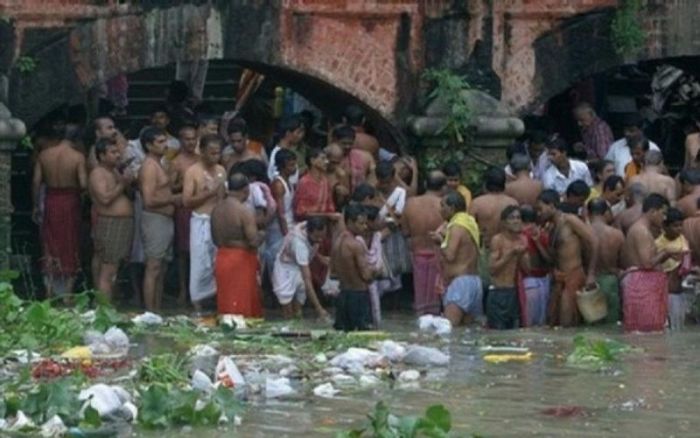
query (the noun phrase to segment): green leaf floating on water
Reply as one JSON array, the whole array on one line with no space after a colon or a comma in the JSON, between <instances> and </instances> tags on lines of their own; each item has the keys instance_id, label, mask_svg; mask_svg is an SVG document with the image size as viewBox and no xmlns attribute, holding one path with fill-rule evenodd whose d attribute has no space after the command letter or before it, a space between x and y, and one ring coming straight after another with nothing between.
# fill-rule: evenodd
<instances>
[{"instance_id":1,"label":"green leaf floating on water","mask_svg":"<svg viewBox=\"0 0 700 438\"><path fill-rule=\"evenodd\" d=\"M567 365L581 368L594 369L598 369L615 362L618 361L621 354L636 351L638 350L630 346L614 340L608 339L589 339L581 335L576 335L573 340L574 346L574 351L567 356Z\"/></svg>"},{"instance_id":2,"label":"green leaf floating on water","mask_svg":"<svg viewBox=\"0 0 700 438\"><path fill-rule=\"evenodd\" d=\"M369 420L369 426L363 429L356 429L338 433L336 438L412 438L420 437L437 438L448 438L455 435L450 434L451 426L451 414L443 405L428 406L423 417L409 416L399 416L392 414L386 404L381 401L376 404L373 412L368 415Z\"/></svg>"}]
</instances>

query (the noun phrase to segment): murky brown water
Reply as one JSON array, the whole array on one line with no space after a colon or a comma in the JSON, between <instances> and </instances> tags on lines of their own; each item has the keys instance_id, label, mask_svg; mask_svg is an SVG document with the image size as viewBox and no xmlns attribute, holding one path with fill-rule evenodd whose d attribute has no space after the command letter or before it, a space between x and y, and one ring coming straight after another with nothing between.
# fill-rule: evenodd
<instances>
[{"instance_id":1,"label":"murky brown water","mask_svg":"<svg viewBox=\"0 0 700 438\"><path fill-rule=\"evenodd\" d=\"M624 335L617 326L574 330L554 330L544 329L503 332L483 331L475 332L455 331L449 341L450 363L446 369L435 368L413 388L391 388L387 385L327 399L310 396L298 400L249 403L243 417L243 424L233 432L213 429L168 431L168 436L190 436L194 434L203 438L231 436L260 437L329 437L339 431L362 426L377 400L385 400L393 412L401 414L420 414L431 404L441 403L451 411L455 436L467 436L473 433L488 436L624 436L644 437L700 436L700 329L691 326L683 332L648 335ZM613 368L600 372L578 370L565 366L565 357L572 349L572 337L578 333L610 337L640 348L645 352L626 354ZM489 364L484 362L475 344L477 340L483 343L514 343L529 347L536 355L530 363ZM410 331L415 329L414 320L400 315L386 322L386 331ZM562 418L546 415L541 411L563 405L581 407L583 414Z\"/></svg>"}]
</instances>

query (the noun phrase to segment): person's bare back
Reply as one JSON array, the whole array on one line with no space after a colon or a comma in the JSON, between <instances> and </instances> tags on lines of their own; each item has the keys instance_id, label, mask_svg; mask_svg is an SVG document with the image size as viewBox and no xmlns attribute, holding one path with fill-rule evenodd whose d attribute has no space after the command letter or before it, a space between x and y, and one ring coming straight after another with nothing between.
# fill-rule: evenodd
<instances>
[{"instance_id":1,"label":"person's bare back","mask_svg":"<svg viewBox=\"0 0 700 438\"><path fill-rule=\"evenodd\" d=\"M211 213L211 231L214 244L218 247L224 247L250 249L258 246L259 242L257 228L254 215L244 204L230 196L217 204Z\"/></svg>"},{"instance_id":2,"label":"person's bare back","mask_svg":"<svg viewBox=\"0 0 700 438\"><path fill-rule=\"evenodd\" d=\"M691 251L693 261L695 265L700 264L700 213L696 213L695 215L688 217L684 220L682 233L687 240Z\"/></svg>"},{"instance_id":3,"label":"person's bare back","mask_svg":"<svg viewBox=\"0 0 700 438\"><path fill-rule=\"evenodd\" d=\"M380 146L378 140L373 136L361 131L357 131L356 134L354 147L365 151L369 153L373 157L375 161L378 160Z\"/></svg>"},{"instance_id":4,"label":"person's bare back","mask_svg":"<svg viewBox=\"0 0 700 438\"><path fill-rule=\"evenodd\" d=\"M676 206L683 214L686 218L694 215L698 210L697 206L697 202L700 197L700 189L694 189L693 192L681 198L677 201Z\"/></svg>"},{"instance_id":5,"label":"person's bare back","mask_svg":"<svg viewBox=\"0 0 700 438\"><path fill-rule=\"evenodd\" d=\"M404 234L410 237L410 244L412 251L425 250L437 250L437 245L429 234L442 225L443 219L440 213L441 205L441 198L434 194L430 193L410 198L408 198L402 217L402 230Z\"/></svg>"},{"instance_id":6,"label":"person's bare back","mask_svg":"<svg viewBox=\"0 0 700 438\"><path fill-rule=\"evenodd\" d=\"M469 208L469 213L474 216L479 226L483 242L486 247L491 243L491 239L498 231L501 219L500 218L501 212L508 206L514 205L515 206L519 205L517 200L503 193L487 193L475 198Z\"/></svg>"},{"instance_id":7,"label":"person's bare back","mask_svg":"<svg viewBox=\"0 0 700 438\"><path fill-rule=\"evenodd\" d=\"M654 237L645 222L640 220L635 223L629 230L622 248L622 265L624 269L635 267L641 268L652 267L652 261L656 255L656 247Z\"/></svg>"},{"instance_id":8,"label":"person's bare back","mask_svg":"<svg viewBox=\"0 0 700 438\"><path fill-rule=\"evenodd\" d=\"M642 205L635 205L622 211L615 219L614 225L626 234L629 229L642 215Z\"/></svg>"},{"instance_id":9,"label":"person's bare back","mask_svg":"<svg viewBox=\"0 0 700 438\"><path fill-rule=\"evenodd\" d=\"M526 175L519 177L513 181L507 182L504 193L517 201L521 205L529 205L534 206L537 200L537 198L543 189L543 185L540 181L533 179Z\"/></svg>"},{"instance_id":10,"label":"person's bare back","mask_svg":"<svg viewBox=\"0 0 700 438\"><path fill-rule=\"evenodd\" d=\"M671 203L677 199L677 187L674 179L666 175L659 173L654 169L647 169L645 168L642 173L630 179L630 184L639 183L646 187L649 193L657 193L667 198Z\"/></svg>"},{"instance_id":11,"label":"person's bare back","mask_svg":"<svg viewBox=\"0 0 700 438\"><path fill-rule=\"evenodd\" d=\"M37 165L39 169L42 181L48 188L68 188L85 189L87 185L87 176L86 161L84 155L75 149L69 141L65 140L59 143L55 146L47 148L40 153L37 160Z\"/></svg>"},{"instance_id":12,"label":"person's bare back","mask_svg":"<svg viewBox=\"0 0 700 438\"><path fill-rule=\"evenodd\" d=\"M618 229L610 226L600 221L594 221L591 226L598 239L599 249L599 255L596 270L596 274L618 274L621 264L621 252L625 239L624 234Z\"/></svg>"}]
</instances>

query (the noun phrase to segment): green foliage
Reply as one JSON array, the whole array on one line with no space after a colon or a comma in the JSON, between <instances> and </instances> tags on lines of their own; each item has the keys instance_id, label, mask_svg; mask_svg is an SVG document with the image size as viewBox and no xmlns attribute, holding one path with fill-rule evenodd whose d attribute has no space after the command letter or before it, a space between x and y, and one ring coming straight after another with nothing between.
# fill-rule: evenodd
<instances>
[{"instance_id":1,"label":"green foliage","mask_svg":"<svg viewBox=\"0 0 700 438\"><path fill-rule=\"evenodd\" d=\"M380 401L376 404L373 412L368 415L369 423L367 427L338 434L337 438L361 438L365 437L386 438L412 438L421 436L433 438L445 438L450 437L451 423L451 414L443 405L435 405L428 407L422 417L408 416L397 416L391 413L385 403Z\"/></svg>"},{"instance_id":2,"label":"green foliage","mask_svg":"<svg viewBox=\"0 0 700 438\"><path fill-rule=\"evenodd\" d=\"M442 132L445 132L459 144L464 144L467 140L469 126L472 116L472 112L462 95L462 92L469 89L470 87L465 78L456 74L448 69L428 69L422 74L423 79L434 84L434 88L427 97L431 100L438 100L447 103L450 109L450 113L447 123Z\"/></svg>"},{"instance_id":3,"label":"green foliage","mask_svg":"<svg viewBox=\"0 0 700 438\"><path fill-rule=\"evenodd\" d=\"M640 24L640 20L639 13L641 8L641 4L640 0L623 0L622 6L617 10L611 26L613 44L617 53L622 56L634 56L641 50L646 40L645 33Z\"/></svg>"},{"instance_id":4,"label":"green foliage","mask_svg":"<svg viewBox=\"0 0 700 438\"><path fill-rule=\"evenodd\" d=\"M188 382L188 376L186 367L187 363L185 356L167 353L145 358L142 363L139 369L139 379L144 382L149 383L172 384L180 384Z\"/></svg>"},{"instance_id":5,"label":"green foliage","mask_svg":"<svg viewBox=\"0 0 700 438\"><path fill-rule=\"evenodd\" d=\"M210 396L202 394L194 390L184 390L159 384L155 384L148 387L142 392L138 420L143 427L150 429L156 429L184 425L199 426L216 425L223 414L231 423L235 416L240 411L241 406L231 390L223 387L218 388L216 392ZM200 406L197 405L200 400Z\"/></svg>"},{"instance_id":6,"label":"green foliage","mask_svg":"<svg viewBox=\"0 0 700 438\"><path fill-rule=\"evenodd\" d=\"M25 135L20 141L20 147L27 150L33 150L34 148L33 142L31 136L27 135Z\"/></svg>"},{"instance_id":7,"label":"green foliage","mask_svg":"<svg viewBox=\"0 0 700 438\"><path fill-rule=\"evenodd\" d=\"M77 379L71 378L64 378L46 382L41 382L29 391L22 394L5 393L3 401L4 409L4 414L13 415L20 409L37 424L42 424L55 415L59 416L67 426L77 425L81 419L79 414L81 403L78 399L78 392L76 387Z\"/></svg>"},{"instance_id":8,"label":"green foliage","mask_svg":"<svg viewBox=\"0 0 700 438\"><path fill-rule=\"evenodd\" d=\"M598 369L610 364L619 360L619 356L623 353L634 351L632 347L610 339L602 339L593 340L585 338L583 335L576 335L573 340L574 346L574 350L567 358L567 364L575 367L591 369Z\"/></svg>"},{"instance_id":9,"label":"green foliage","mask_svg":"<svg viewBox=\"0 0 700 438\"><path fill-rule=\"evenodd\" d=\"M24 74L29 74L36 70L38 64L37 60L30 56L20 56L16 62L16 66L19 71Z\"/></svg>"}]
</instances>

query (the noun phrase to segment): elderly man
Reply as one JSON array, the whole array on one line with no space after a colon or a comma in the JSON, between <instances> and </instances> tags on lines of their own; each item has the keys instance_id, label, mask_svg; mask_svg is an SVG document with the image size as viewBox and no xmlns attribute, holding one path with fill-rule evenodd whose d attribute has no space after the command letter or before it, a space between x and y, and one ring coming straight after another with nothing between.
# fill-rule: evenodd
<instances>
[{"instance_id":1,"label":"elderly man","mask_svg":"<svg viewBox=\"0 0 700 438\"><path fill-rule=\"evenodd\" d=\"M574 114L580 129L582 142L588 158L593 159L601 159L605 157L614 139L612 132L608 124L597 116L591 105L587 103L580 103L574 110Z\"/></svg>"},{"instance_id":2,"label":"elderly man","mask_svg":"<svg viewBox=\"0 0 700 438\"><path fill-rule=\"evenodd\" d=\"M644 135L641 128L642 124L642 119L637 114L626 119L623 123L623 138L616 141L611 145L604 159L612 161L615 165L615 173L619 176L625 176L625 166L632 160L631 149L633 145L641 143L644 138ZM657 145L649 140L649 150L653 150L660 151Z\"/></svg>"}]
</instances>

